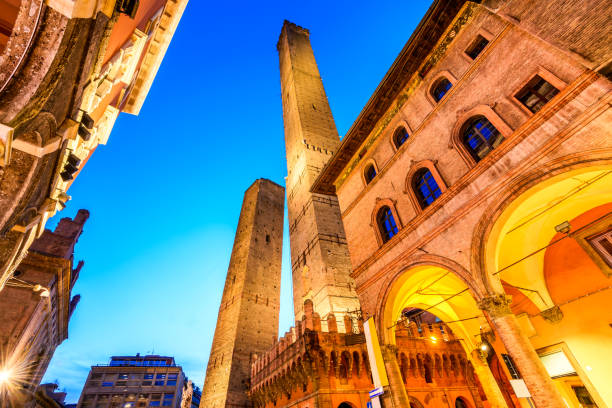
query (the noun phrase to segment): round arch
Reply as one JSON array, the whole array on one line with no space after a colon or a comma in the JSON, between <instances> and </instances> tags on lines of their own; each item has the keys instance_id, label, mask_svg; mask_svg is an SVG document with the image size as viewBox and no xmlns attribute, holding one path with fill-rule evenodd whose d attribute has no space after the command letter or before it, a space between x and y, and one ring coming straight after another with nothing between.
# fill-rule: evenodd
<instances>
[{"instance_id":1,"label":"round arch","mask_svg":"<svg viewBox=\"0 0 612 408\"><path fill-rule=\"evenodd\" d=\"M566 160L543 166L521 177L517 177L482 215L479 223L474 232L472 244L472 270L477 271L489 295L505 293L501 280L507 285L530 290L519 290L542 311L554 306L545 283L543 271L545 248L549 245L563 222L573 219L588 209L612 202L612 191L607 187L612 180L612 160L608 159L580 160L576 161L576 156ZM537 277L533 275L534 270L538 271Z\"/></svg>"},{"instance_id":2,"label":"round arch","mask_svg":"<svg viewBox=\"0 0 612 408\"><path fill-rule=\"evenodd\" d=\"M487 325L486 320L478 306L479 288L473 286L471 276L467 271L448 259L431 255L422 256L400 268L390 277L384 286L384 295L380 298L378 308L378 326L379 334L386 344L395 344L395 325L401 318L402 311L408 307L412 307L427 310L445 322L451 322L449 325L459 338L464 339L463 345L468 353L476 347L474 334L478 333L481 325Z\"/></svg>"}]
</instances>

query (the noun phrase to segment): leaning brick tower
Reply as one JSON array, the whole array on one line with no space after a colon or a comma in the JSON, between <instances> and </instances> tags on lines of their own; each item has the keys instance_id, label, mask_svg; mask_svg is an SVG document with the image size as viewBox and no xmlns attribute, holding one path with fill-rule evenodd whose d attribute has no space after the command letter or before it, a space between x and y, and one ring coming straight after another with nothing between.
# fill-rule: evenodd
<instances>
[{"instance_id":1,"label":"leaning brick tower","mask_svg":"<svg viewBox=\"0 0 612 408\"><path fill-rule=\"evenodd\" d=\"M283 25L277 47L279 55L288 176L286 180L293 284L294 310L296 319L302 319L304 300L311 299L316 312L324 318L333 311L339 322L343 322L342 316L345 312L359 309L359 303L350 274L351 265L337 196L311 193L310 189L317 176L336 150L340 141L311 46L308 30L286 21Z\"/></svg>"},{"instance_id":2,"label":"leaning brick tower","mask_svg":"<svg viewBox=\"0 0 612 408\"><path fill-rule=\"evenodd\" d=\"M269 350L278 337L281 268L284 206L284 188L266 179L259 179L253 183L245 193L215 330L200 406L204 408L247 407L251 406L246 393L250 376L251 362L254 354L263 354Z\"/></svg>"}]
</instances>

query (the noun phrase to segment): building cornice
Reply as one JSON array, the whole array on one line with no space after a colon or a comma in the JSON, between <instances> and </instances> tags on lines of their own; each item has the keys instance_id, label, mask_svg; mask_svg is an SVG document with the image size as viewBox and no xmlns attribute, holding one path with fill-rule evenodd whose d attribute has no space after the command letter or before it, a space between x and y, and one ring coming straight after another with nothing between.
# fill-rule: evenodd
<instances>
[{"instance_id":1,"label":"building cornice","mask_svg":"<svg viewBox=\"0 0 612 408\"><path fill-rule=\"evenodd\" d=\"M435 0L417 27L383 79L343 139L337 151L323 169L311 188L312 192L328 194L335 192L335 184L342 181L358 163L360 159L357 153L366 140L370 138L376 127L395 102L399 110L408 97L401 94L408 87L411 91L420 83L423 76L437 63L456 34L457 29L464 25L471 15L476 2L463 0Z\"/></svg>"}]
</instances>

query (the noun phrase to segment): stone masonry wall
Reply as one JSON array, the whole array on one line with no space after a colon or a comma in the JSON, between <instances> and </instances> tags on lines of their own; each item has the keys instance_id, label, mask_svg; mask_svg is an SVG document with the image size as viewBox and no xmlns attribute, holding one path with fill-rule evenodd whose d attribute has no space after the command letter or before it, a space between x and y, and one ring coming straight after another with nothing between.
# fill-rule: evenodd
<instances>
[{"instance_id":1,"label":"stone masonry wall","mask_svg":"<svg viewBox=\"0 0 612 408\"><path fill-rule=\"evenodd\" d=\"M331 195L314 194L310 192L312 184L337 147L340 142L332 115L310 43L308 30L285 21L278 44L288 173L287 180L287 196L290 231L294 302L294 310L297 320L303 315L303 302L307 299L313 299L315 311L324 317L329 314L359 309L359 304L350 275L351 266L337 198Z\"/></svg>"},{"instance_id":2,"label":"stone masonry wall","mask_svg":"<svg viewBox=\"0 0 612 408\"><path fill-rule=\"evenodd\" d=\"M278 337L278 326L280 299L281 258L282 248L284 205L284 188L268 180L259 179L246 191L238 225L221 303L200 406L210 408L250 406L247 397L251 361L254 355L268 351Z\"/></svg>"}]
</instances>

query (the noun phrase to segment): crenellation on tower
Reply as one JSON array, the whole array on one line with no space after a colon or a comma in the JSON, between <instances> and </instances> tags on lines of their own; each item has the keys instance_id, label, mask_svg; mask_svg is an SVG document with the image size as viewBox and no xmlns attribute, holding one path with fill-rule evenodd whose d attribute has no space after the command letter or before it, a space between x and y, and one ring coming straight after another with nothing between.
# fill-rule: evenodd
<instances>
[{"instance_id":1,"label":"crenellation on tower","mask_svg":"<svg viewBox=\"0 0 612 408\"><path fill-rule=\"evenodd\" d=\"M285 20L277 47L279 54L286 152L288 173L286 181L290 236L291 257L294 299L294 312L297 319L304 314L303 305L305 300L312 300L316 312L323 316L335 313L343 330L341 314L359 309L359 303L350 274L351 266L337 198L333 195L311 193L310 188L320 172L341 143L310 42L308 30Z\"/></svg>"},{"instance_id":2,"label":"crenellation on tower","mask_svg":"<svg viewBox=\"0 0 612 408\"><path fill-rule=\"evenodd\" d=\"M255 355L266 352L274 343L278 336L284 205L284 188L267 179L258 179L249 187L245 193L220 307L203 390L201 403L201 407L250 407L247 395L251 364Z\"/></svg>"}]
</instances>

